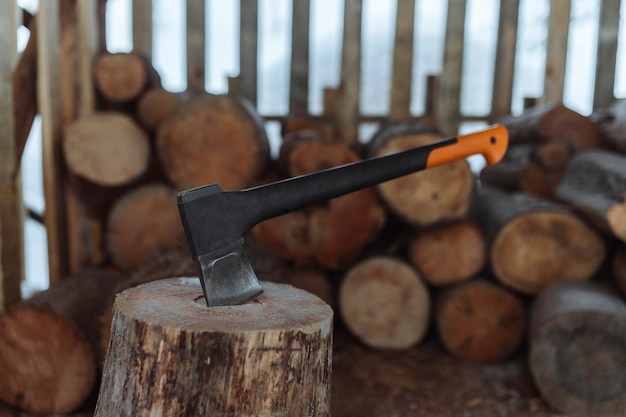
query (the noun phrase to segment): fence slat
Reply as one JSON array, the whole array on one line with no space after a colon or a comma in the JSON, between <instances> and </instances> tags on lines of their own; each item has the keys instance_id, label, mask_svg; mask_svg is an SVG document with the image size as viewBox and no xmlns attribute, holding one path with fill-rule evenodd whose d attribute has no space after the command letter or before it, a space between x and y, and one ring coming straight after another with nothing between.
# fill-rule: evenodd
<instances>
[{"instance_id":1,"label":"fence slat","mask_svg":"<svg viewBox=\"0 0 626 417\"><path fill-rule=\"evenodd\" d=\"M493 85L491 118L496 119L511 113L515 62L516 53L519 12L519 0L501 0L500 5L498 34L496 50L496 58Z\"/></svg>"},{"instance_id":2,"label":"fence slat","mask_svg":"<svg viewBox=\"0 0 626 417\"><path fill-rule=\"evenodd\" d=\"M294 0L292 14L291 66L290 89L290 111L297 113L306 113L308 108L308 95L309 85L308 81L309 67L309 53L310 45L309 41L310 23L310 0Z\"/></svg>"},{"instance_id":3,"label":"fence slat","mask_svg":"<svg viewBox=\"0 0 626 417\"><path fill-rule=\"evenodd\" d=\"M188 91L201 92L205 90L205 0L187 0L186 18L187 26L187 87Z\"/></svg>"},{"instance_id":4,"label":"fence slat","mask_svg":"<svg viewBox=\"0 0 626 417\"><path fill-rule=\"evenodd\" d=\"M0 25L5 33L0 38L0 70L0 241L0 311L10 304L20 299L20 283L24 273L23 248L23 218L22 213L23 209L19 179L14 176L16 165L16 154L13 96L11 81L11 75L17 61L17 41L16 36L18 25L18 13L16 2L11 0L0 2Z\"/></svg>"},{"instance_id":5,"label":"fence slat","mask_svg":"<svg viewBox=\"0 0 626 417\"><path fill-rule=\"evenodd\" d=\"M79 116L85 115L93 112L95 108L95 97L93 83L93 59L97 52L98 46L98 31L97 0L78 0L77 4L78 44L78 53L80 106L78 106Z\"/></svg>"},{"instance_id":6,"label":"fence slat","mask_svg":"<svg viewBox=\"0 0 626 417\"><path fill-rule=\"evenodd\" d=\"M596 109L604 107L608 105L615 99L614 94L614 88L618 41L620 13L620 8L621 2L612 0L602 0L600 6L600 17L598 31L598 40L593 108Z\"/></svg>"},{"instance_id":7,"label":"fence slat","mask_svg":"<svg viewBox=\"0 0 626 417\"><path fill-rule=\"evenodd\" d=\"M413 49L414 27L415 0L398 0L397 6L395 38L393 60L393 68L389 119L406 119L410 117L410 109L412 85Z\"/></svg>"},{"instance_id":8,"label":"fence slat","mask_svg":"<svg viewBox=\"0 0 626 417\"><path fill-rule=\"evenodd\" d=\"M449 0L446 27L446 34L445 38L443 68L440 80L438 101L437 108L437 123L439 128L446 134L456 134L460 123L460 109L463 60L464 36L466 9L466 0Z\"/></svg>"},{"instance_id":9,"label":"fence slat","mask_svg":"<svg viewBox=\"0 0 626 417\"><path fill-rule=\"evenodd\" d=\"M258 70L257 66L258 54L258 0L240 0L240 74L238 78L238 93L249 100L254 106L257 102L257 88Z\"/></svg>"},{"instance_id":10,"label":"fence slat","mask_svg":"<svg viewBox=\"0 0 626 417\"><path fill-rule=\"evenodd\" d=\"M361 37L362 15L362 0L345 0L344 13L343 38L340 83L337 98L335 118L340 139L347 142L353 142L357 140L359 109L361 64Z\"/></svg>"},{"instance_id":11,"label":"fence slat","mask_svg":"<svg viewBox=\"0 0 626 417\"><path fill-rule=\"evenodd\" d=\"M61 141L60 129L61 121L60 101L61 69L58 64L61 58L60 47L61 40L60 33L60 17L59 0L41 1L38 16L38 72L39 76L38 99L38 104L42 122L42 155L44 186L44 196L46 204L44 219L47 232L50 283L57 282L66 270L65 262L67 258L65 254L66 239L64 215L64 196L60 186L62 177L61 172L62 162L60 157Z\"/></svg>"},{"instance_id":12,"label":"fence slat","mask_svg":"<svg viewBox=\"0 0 626 417\"><path fill-rule=\"evenodd\" d=\"M132 22L133 44L133 50L137 52L146 58L150 63L152 59L153 27L152 8L152 0L133 0L132 5Z\"/></svg>"},{"instance_id":13,"label":"fence slat","mask_svg":"<svg viewBox=\"0 0 626 417\"><path fill-rule=\"evenodd\" d=\"M549 28L547 44L547 54L544 85L544 90L542 102L560 102L563 98L569 29L569 25L571 8L571 0L552 0L550 4Z\"/></svg>"}]
</instances>

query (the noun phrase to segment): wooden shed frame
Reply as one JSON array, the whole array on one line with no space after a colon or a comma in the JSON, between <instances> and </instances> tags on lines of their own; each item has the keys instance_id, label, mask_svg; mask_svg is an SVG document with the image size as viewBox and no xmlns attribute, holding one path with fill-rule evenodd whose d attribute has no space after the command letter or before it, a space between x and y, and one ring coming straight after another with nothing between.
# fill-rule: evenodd
<instances>
[{"instance_id":1,"label":"wooden shed frame","mask_svg":"<svg viewBox=\"0 0 626 417\"><path fill-rule=\"evenodd\" d=\"M23 232L24 209L20 186L20 157L35 113L42 117L44 189L46 208L43 218L48 238L50 283L84 264L97 262L97 251L85 251L85 234L96 236L101 232L97 224L85 224L77 199L70 187L66 187L63 162L60 156L60 143L64 129L74 120L94 110L95 103L91 69L93 55L105 49L104 24L105 0L41 0L39 11L33 21L12 1L0 1L0 26L5 32L0 41L0 137L0 310L20 298L20 281L24 275ZM466 0L448 0L443 65L441 74L428 78L425 113L417 117L411 115L410 110L415 0L398 0L389 114L382 116L366 116L359 112L361 52L362 0L345 0L340 85L324 90L324 112L320 117L333 121L341 138L355 138L360 123L390 120L412 120L436 123L454 133L462 121L489 121L511 113L520 0L501 0L500 7L491 110L487 116L464 116L460 111ZM614 100L615 73L621 1L601 0L594 101L594 109L606 106ZM571 0L552 0L549 20L544 93L539 102L561 101L563 97ZM310 0L293 0L293 12L289 113L308 114L308 87ZM229 92L244 96L253 103L257 102L258 0L240 0L240 75L229 80ZM203 91L205 83L205 0L186 0L188 90ZM152 0L132 0L133 49L148 58L152 58ZM30 27L35 46L18 55L15 51L17 29L23 23ZM286 115L264 115L267 120L283 120Z\"/></svg>"}]
</instances>

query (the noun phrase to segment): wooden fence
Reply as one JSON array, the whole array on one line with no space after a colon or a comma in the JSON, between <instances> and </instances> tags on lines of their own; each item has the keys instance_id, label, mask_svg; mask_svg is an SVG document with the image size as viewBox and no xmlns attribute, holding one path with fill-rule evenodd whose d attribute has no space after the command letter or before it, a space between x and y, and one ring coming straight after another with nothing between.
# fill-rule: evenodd
<instances>
[{"instance_id":1,"label":"wooden fence","mask_svg":"<svg viewBox=\"0 0 626 417\"><path fill-rule=\"evenodd\" d=\"M80 254L82 241L72 223L81 213L70 188L64 186L63 167L59 152L63 129L72 121L94 110L94 95L91 73L92 56L105 48L104 31L104 0L40 1L39 12L29 25L36 45L30 49L36 59L15 53L16 31L25 16L14 1L0 1L0 26L4 31L0 43L0 138L0 309L19 298L19 283L23 275L23 205L20 192L19 163L25 140L24 126L30 126L35 110L42 118L43 161L46 210L43 220L47 229L50 278L53 282L85 261ZM491 108L487 115L478 117L461 113L464 38L467 0L448 0L442 72L428 78L424 115L414 116L410 111L416 0L398 0L393 55L389 114L382 116L362 115L359 105L361 79L363 0L345 0L340 77L339 86L325 89L323 117L333 121L341 137L354 138L361 122L378 122L388 119L429 121L454 133L462 121L489 121L510 113L513 94L520 0L501 0L500 5ZM571 7L571 0L551 0L549 17L544 92L538 101L559 101L563 99ZM599 108L613 101L621 1L601 0L597 51L594 108ZM294 0L292 6L292 38L289 112L308 113L309 89L310 0ZM258 0L240 0L240 74L229 80L229 91L246 97L253 103L257 103L259 13ZM202 91L205 85L205 0L186 0L188 90ZM152 0L132 0L132 29L134 50L151 59L153 40ZM30 86L37 86L35 100L31 104L26 94ZM287 115L263 115L269 120L280 120ZM94 223L90 233L102 233Z\"/></svg>"}]
</instances>

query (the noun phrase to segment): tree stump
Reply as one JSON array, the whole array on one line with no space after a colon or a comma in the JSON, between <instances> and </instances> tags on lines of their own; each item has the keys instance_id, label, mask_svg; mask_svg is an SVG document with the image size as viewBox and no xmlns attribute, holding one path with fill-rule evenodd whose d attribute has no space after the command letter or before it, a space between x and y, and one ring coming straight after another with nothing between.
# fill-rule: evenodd
<instances>
[{"instance_id":1,"label":"tree stump","mask_svg":"<svg viewBox=\"0 0 626 417\"><path fill-rule=\"evenodd\" d=\"M120 281L120 276L109 271L89 270L64 279L28 300L14 305L0 316L0 400L25 411L36 414L53 415L69 413L79 408L93 392L96 384L98 370L103 358L98 358L99 331L98 320L109 295Z\"/></svg>"},{"instance_id":2,"label":"tree stump","mask_svg":"<svg viewBox=\"0 0 626 417\"><path fill-rule=\"evenodd\" d=\"M493 272L500 282L511 288L527 294L535 294L551 283L564 280L589 280L602 264L606 256L606 244L599 234L564 206L522 193L507 193L496 189L482 186L477 195L477 212L490 245L489 256Z\"/></svg>"},{"instance_id":3,"label":"tree stump","mask_svg":"<svg viewBox=\"0 0 626 417\"><path fill-rule=\"evenodd\" d=\"M617 294L595 283L583 282L562 282L550 286L537 297L531 313L529 364L532 376L541 394L555 409L572 417L605 416L622 416L626 407L626 304Z\"/></svg>"},{"instance_id":4,"label":"tree stump","mask_svg":"<svg viewBox=\"0 0 626 417\"><path fill-rule=\"evenodd\" d=\"M459 220L465 217L469 210L475 184L475 180L468 163L464 160L459 160L379 184L376 188L385 203L396 215L409 224L417 226L426 226L445 221ZM411 124L400 124L384 127L373 136L371 143L371 156L378 156L407 149L426 144L442 137L440 133L431 127Z\"/></svg>"},{"instance_id":5,"label":"tree stump","mask_svg":"<svg viewBox=\"0 0 626 417\"><path fill-rule=\"evenodd\" d=\"M120 294L116 300L111 342L106 360L95 417L152 415L167 416L330 416L330 377L332 358L332 310L320 299L306 292L284 284L263 283L264 294L244 305L210 308L205 305L199 280L195 278L173 278L141 285Z\"/></svg>"},{"instance_id":6,"label":"tree stump","mask_svg":"<svg viewBox=\"0 0 626 417\"><path fill-rule=\"evenodd\" d=\"M446 290L437 297L436 319L439 337L446 350L456 357L472 361L483 362L493 361L505 358L514 352L519 346L523 338L526 323L525 310L521 301L515 294L495 284L480 280L461 284Z\"/></svg>"},{"instance_id":7,"label":"tree stump","mask_svg":"<svg viewBox=\"0 0 626 417\"><path fill-rule=\"evenodd\" d=\"M430 295L427 288L415 270L401 259L385 256L377 256L365 260L352 267L345 275L339 289L339 305L342 317L348 328L358 339L368 346L379 349L400 350L407 349L417 344L424 336L430 324Z\"/></svg>"},{"instance_id":8,"label":"tree stump","mask_svg":"<svg viewBox=\"0 0 626 417\"><path fill-rule=\"evenodd\" d=\"M130 117L119 113L96 113L78 120L70 126L63 140L63 155L70 171L79 177L99 186L119 186L127 184L141 176L148 169L150 158L150 146L148 136Z\"/></svg>"}]
</instances>

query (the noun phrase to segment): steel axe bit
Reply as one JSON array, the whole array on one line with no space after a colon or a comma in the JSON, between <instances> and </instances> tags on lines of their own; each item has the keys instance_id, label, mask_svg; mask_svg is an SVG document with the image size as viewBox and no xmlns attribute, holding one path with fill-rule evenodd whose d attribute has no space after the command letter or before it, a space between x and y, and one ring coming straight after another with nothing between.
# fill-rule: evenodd
<instances>
[{"instance_id":1,"label":"steel axe bit","mask_svg":"<svg viewBox=\"0 0 626 417\"><path fill-rule=\"evenodd\" d=\"M243 249L243 236L259 222L355 191L422 170L476 154L482 154L489 165L497 163L504 155L508 146L508 132L504 126L495 125L485 130L467 135L444 138L418 147L264 185L239 191L223 191L219 185L213 184L178 192L178 205L188 244L199 271L203 292L208 306L236 305L250 300L262 293L262 289Z\"/></svg>"}]
</instances>

